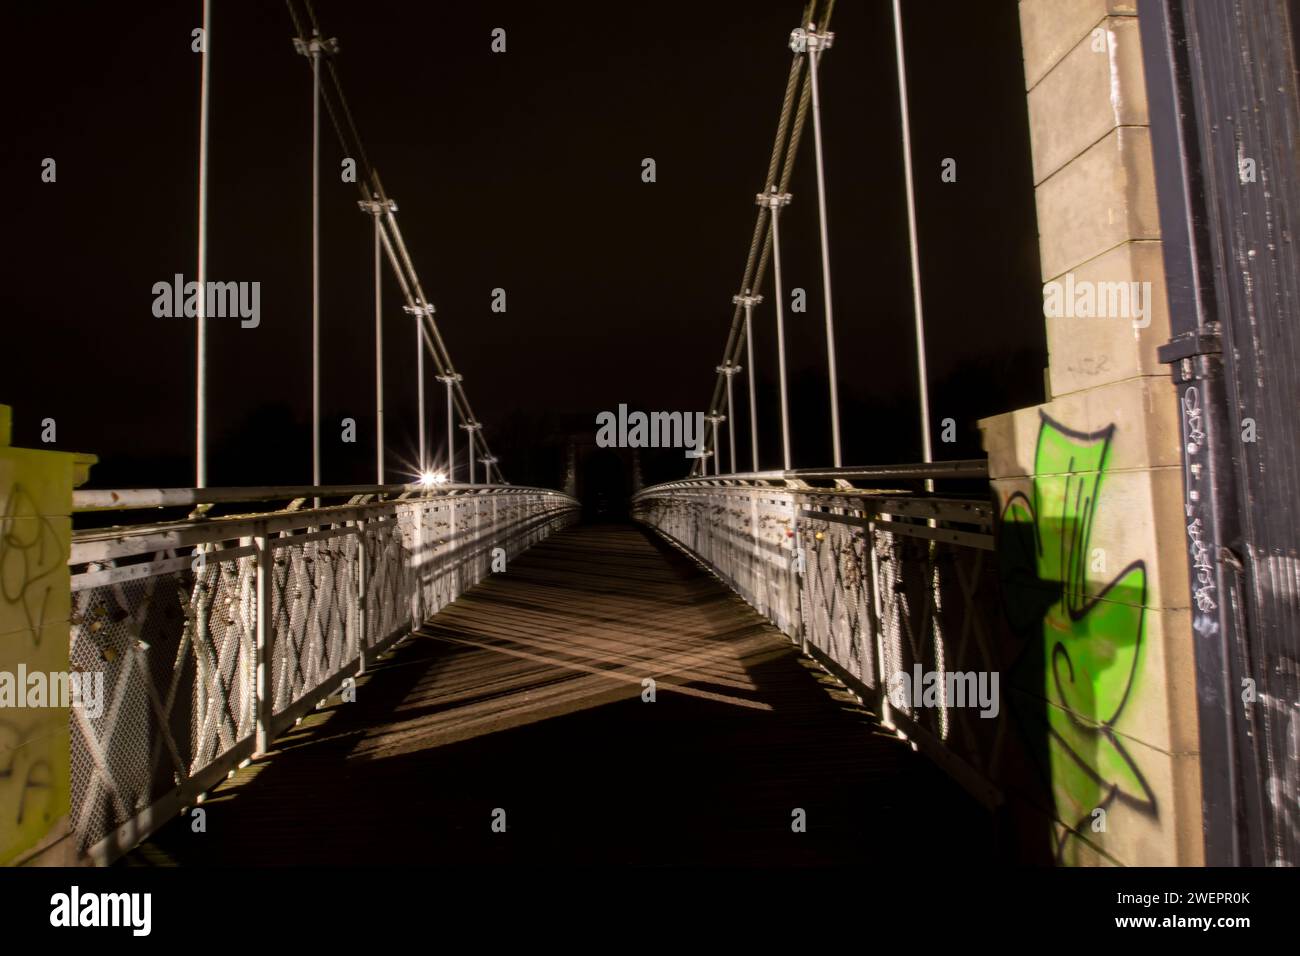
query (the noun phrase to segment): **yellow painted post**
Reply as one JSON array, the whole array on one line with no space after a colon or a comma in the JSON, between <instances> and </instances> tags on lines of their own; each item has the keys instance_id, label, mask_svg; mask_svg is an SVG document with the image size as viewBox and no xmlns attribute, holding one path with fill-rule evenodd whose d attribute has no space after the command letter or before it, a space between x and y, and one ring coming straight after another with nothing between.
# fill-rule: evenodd
<instances>
[{"instance_id":1,"label":"yellow painted post","mask_svg":"<svg viewBox=\"0 0 1300 956\"><path fill-rule=\"evenodd\" d=\"M73 453L11 447L11 408L0 404L0 865L29 864L67 865L76 862L75 843L69 831L70 789L70 711L66 695L57 692L69 671L71 591L68 561L71 532L72 489L86 479L95 457Z\"/></svg>"}]
</instances>

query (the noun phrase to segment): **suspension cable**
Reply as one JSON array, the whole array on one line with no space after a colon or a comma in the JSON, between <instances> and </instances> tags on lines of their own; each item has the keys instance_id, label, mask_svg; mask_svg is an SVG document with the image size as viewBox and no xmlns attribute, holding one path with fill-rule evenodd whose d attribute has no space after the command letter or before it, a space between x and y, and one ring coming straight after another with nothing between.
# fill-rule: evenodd
<instances>
[{"instance_id":1,"label":"suspension cable","mask_svg":"<svg viewBox=\"0 0 1300 956\"><path fill-rule=\"evenodd\" d=\"M439 374L444 376L453 374L454 370L449 351L433 317L434 309L424 293L377 170L371 163L344 93L335 59L326 59L328 82L321 85L321 96L338 141L346 156L359 158L362 174L356 182L364 202L376 200L388 211L379 217L382 243L391 268L397 277L409 310L415 315L423 340ZM324 36L311 0L303 0L306 18L300 14L295 0L285 0L297 36L308 37L305 26L309 21L311 32ZM454 385L455 407L465 422L477 422L462 383L458 380ZM485 457L494 457L480 428L469 431L469 449L472 457L476 441L480 445ZM504 481L499 465L494 463L498 480Z\"/></svg>"},{"instance_id":2,"label":"suspension cable","mask_svg":"<svg viewBox=\"0 0 1300 956\"><path fill-rule=\"evenodd\" d=\"M778 193L786 193L792 178L794 160L797 154L811 101L811 86L808 74L804 71L805 57L795 52L792 60L763 192L771 192L780 170ZM742 296L756 292L764 280L771 256L772 238L769 210L761 205L758 212L741 285L738 294ZM734 309L721 367L735 364L744 348L744 306L738 302ZM800 25L805 27L811 20L817 22L819 31L828 31L836 0L826 0L821 17L816 16L819 0L807 0ZM726 374L720 371L716 375L712 397L707 408L717 408L725 388ZM692 461L691 471L695 470L705 458ZM799 92L797 110L795 106L796 88ZM706 437L705 451L711 439ZM792 108L794 112L793 125L791 121Z\"/></svg>"}]
</instances>

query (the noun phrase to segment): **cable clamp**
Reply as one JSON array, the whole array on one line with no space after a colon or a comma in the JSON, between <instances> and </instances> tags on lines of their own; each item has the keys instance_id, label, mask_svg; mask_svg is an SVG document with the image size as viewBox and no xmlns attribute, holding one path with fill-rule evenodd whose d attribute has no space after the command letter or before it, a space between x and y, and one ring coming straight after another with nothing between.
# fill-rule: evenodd
<instances>
[{"instance_id":1,"label":"cable clamp","mask_svg":"<svg viewBox=\"0 0 1300 956\"><path fill-rule=\"evenodd\" d=\"M817 32L815 24L810 23L807 29L800 27L791 32L789 45L792 51L798 54L824 51L832 47L834 35L831 31Z\"/></svg>"},{"instance_id":2,"label":"cable clamp","mask_svg":"<svg viewBox=\"0 0 1300 956\"><path fill-rule=\"evenodd\" d=\"M387 212L396 212L398 207L394 200L381 201L377 199L375 200L359 200L358 205L361 210L372 215L377 215Z\"/></svg>"},{"instance_id":3,"label":"cable clamp","mask_svg":"<svg viewBox=\"0 0 1300 956\"><path fill-rule=\"evenodd\" d=\"M294 48L299 54L310 57L315 57L323 55L332 55L339 52L339 46L337 38L324 39L316 35L309 38L293 37Z\"/></svg>"}]
</instances>

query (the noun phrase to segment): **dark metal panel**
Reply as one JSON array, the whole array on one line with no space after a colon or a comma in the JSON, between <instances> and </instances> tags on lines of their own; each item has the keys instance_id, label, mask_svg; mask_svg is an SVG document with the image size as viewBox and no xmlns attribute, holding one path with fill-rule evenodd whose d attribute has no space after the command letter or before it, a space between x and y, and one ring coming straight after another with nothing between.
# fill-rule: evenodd
<instances>
[{"instance_id":1,"label":"dark metal panel","mask_svg":"<svg viewBox=\"0 0 1300 956\"><path fill-rule=\"evenodd\" d=\"M1300 221L1300 102L1296 93L1294 4L1279 0L1142 0L1139 4L1171 323L1171 342L1160 350L1177 383L1182 424L1188 557L1197 658L1207 863L1300 865L1300 820L1296 811L1300 779L1300 594L1296 543L1300 538L1300 461L1295 441L1300 402L1300 253L1295 244Z\"/></svg>"}]
</instances>

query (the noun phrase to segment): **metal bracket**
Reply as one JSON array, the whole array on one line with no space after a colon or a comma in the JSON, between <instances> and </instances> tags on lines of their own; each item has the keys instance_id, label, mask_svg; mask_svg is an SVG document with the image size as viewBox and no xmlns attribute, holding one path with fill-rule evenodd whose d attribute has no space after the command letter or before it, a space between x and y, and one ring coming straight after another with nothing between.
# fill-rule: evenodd
<instances>
[{"instance_id":1,"label":"metal bracket","mask_svg":"<svg viewBox=\"0 0 1300 956\"><path fill-rule=\"evenodd\" d=\"M376 200L358 200L358 206L362 211L372 215L379 215L385 212L396 212L398 208L396 202L390 199L385 201Z\"/></svg>"},{"instance_id":2,"label":"metal bracket","mask_svg":"<svg viewBox=\"0 0 1300 956\"><path fill-rule=\"evenodd\" d=\"M780 193L776 191L776 187L774 185L769 192L756 194L756 205L774 210L789 204L792 198L792 194L788 193Z\"/></svg>"},{"instance_id":3,"label":"metal bracket","mask_svg":"<svg viewBox=\"0 0 1300 956\"><path fill-rule=\"evenodd\" d=\"M1178 335L1157 349L1158 361L1171 366L1171 376L1175 385L1205 378L1211 365L1218 365L1221 361L1222 347L1221 328L1218 322L1210 322L1195 330Z\"/></svg>"},{"instance_id":4,"label":"metal bracket","mask_svg":"<svg viewBox=\"0 0 1300 956\"><path fill-rule=\"evenodd\" d=\"M753 306L759 304L763 301L763 296L759 295L746 293L744 294L733 295L732 299L733 303L743 306Z\"/></svg>"},{"instance_id":5,"label":"metal bracket","mask_svg":"<svg viewBox=\"0 0 1300 956\"><path fill-rule=\"evenodd\" d=\"M807 29L800 27L791 32L789 44L792 51L798 54L803 53L820 52L831 48L835 34L829 31L817 32L815 24L810 23Z\"/></svg>"},{"instance_id":6,"label":"metal bracket","mask_svg":"<svg viewBox=\"0 0 1300 956\"><path fill-rule=\"evenodd\" d=\"M335 54L339 52L339 44L337 38L324 39L317 36L307 38L293 37L294 48L299 54L310 57Z\"/></svg>"}]
</instances>

